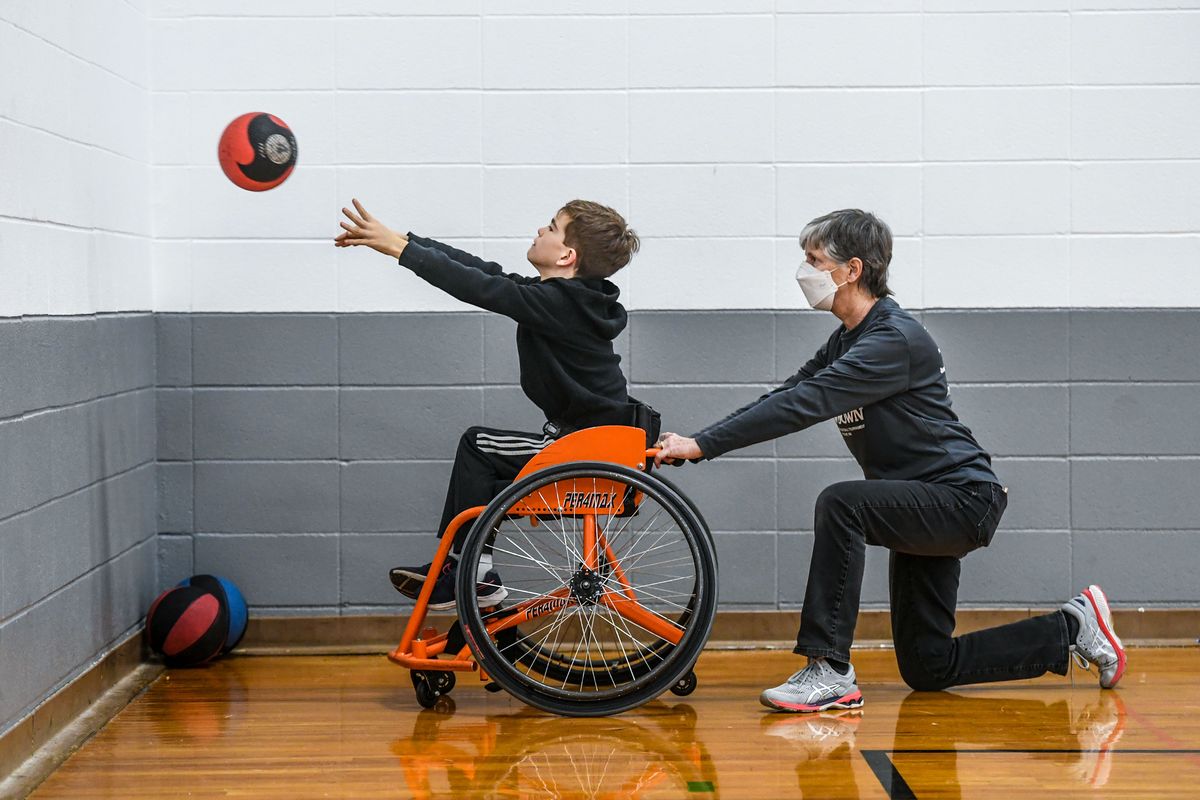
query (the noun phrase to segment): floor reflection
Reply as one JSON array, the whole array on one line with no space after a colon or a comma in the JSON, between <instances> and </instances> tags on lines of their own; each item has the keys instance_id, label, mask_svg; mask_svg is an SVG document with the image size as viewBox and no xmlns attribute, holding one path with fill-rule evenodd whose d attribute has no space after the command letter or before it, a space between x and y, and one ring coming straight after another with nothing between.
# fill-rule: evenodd
<instances>
[{"instance_id":1,"label":"floor reflection","mask_svg":"<svg viewBox=\"0 0 1200 800\"><path fill-rule=\"evenodd\" d=\"M900 702L890 749L880 749L879 726L874 726L873 746L859 743L869 711L864 709L807 715L778 713L764 715L759 723L762 734L787 745L778 755L793 762L801 797L812 798L846 798L883 796L959 798L963 793L961 782L976 788L987 785L987 770L998 769L1010 780L1028 780L1036 795L1049 776L1057 787L1090 791L1106 786L1110 779L1115 748L1125 731L1126 713L1120 694L1097 689L1093 692L1073 692L1048 701L1031 697L941 693L911 693ZM1003 764L988 759L1003 758Z\"/></svg>"},{"instance_id":2,"label":"floor reflection","mask_svg":"<svg viewBox=\"0 0 1200 800\"><path fill-rule=\"evenodd\" d=\"M218 744L230 735L236 733L247 708L249 697L247 684L237 664L201 665L187 670L183 676L167 672L158 681L149 718L159 742L170 745L185 744L196 748Z\"/></svg>"},{"instance_id":3,"label":"floor reflection","mask_svg":"<svg viewBox=\"0 0 1200 800\"><path fill-rule=\"evenodd\" d=\"M961 797L959 760L965 760L973 770L982 767L976 756L991 753L1007 755L1010 771L1020 771L1022 767L1040 774L1039 764L1048 765L1066 786L1098 788L1107 785L1111 772L1114 747L1123 735L1127 716L1120 693L1098 689L1084 692L1071 692L1049 702L1025 696L968 695L951 693L911 693L900 704L891 759L899 776L906 781L919 780L924 786L937 786L941 797Z\"/></svg>"},{"instance_id":4,"label":"floor reflection","mask_svg":"<svg viewBox=\"0 0 1200 800\"><path fill-rule=\"evenodd\" d=\"M715 768L705 746L696 736L696 712L689 704L656 701L616 718L552 718L530 708L513 714L484 716L457 714L452 697L444 697L435 708L416 713L411 733L396 739L391 747L401 766L408 790L418 799L491 797L612 799L621 798L719 798Z\"/></svg>"},{"instance_id":5,"label":"floor reflection","mask_svg":"<svg viewBox=\"0 0 1200 800\"><path fill-rule=\"evenodd\" d=\"M775 713L763 715L760 726L764 734L786 742L791 746L785 753L795 761L795 770L802 797L833 800L837 798L856 798L860 796L855 763L859 756L856 744L856 733L863 720L863 709L815 714L791 714Z\"/></svg>"}]
</instances>

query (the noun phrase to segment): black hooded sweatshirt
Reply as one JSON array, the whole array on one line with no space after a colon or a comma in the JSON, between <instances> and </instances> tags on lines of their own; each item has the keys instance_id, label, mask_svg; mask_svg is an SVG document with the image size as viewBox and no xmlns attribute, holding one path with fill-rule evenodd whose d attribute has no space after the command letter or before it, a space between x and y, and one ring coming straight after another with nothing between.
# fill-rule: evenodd
<instances>
[{"instance_id":1,"label":"black hooded sweatshirt","mask_svg":"<svg viewBox=\"0 0 1200 800\"><path fill-rule=\"evenodd\" d=\"M522 389L551 421L569 430L605 424L629 424L631 415L626 380L612 342L627 325L627 312L618 301L619 289L607 279L553 278L547 280L504 272L500 264L489 262L440 242L412 234L398 262L424 280L462 301L517 321L517 343Z\"/></svg>"}]
</instances>

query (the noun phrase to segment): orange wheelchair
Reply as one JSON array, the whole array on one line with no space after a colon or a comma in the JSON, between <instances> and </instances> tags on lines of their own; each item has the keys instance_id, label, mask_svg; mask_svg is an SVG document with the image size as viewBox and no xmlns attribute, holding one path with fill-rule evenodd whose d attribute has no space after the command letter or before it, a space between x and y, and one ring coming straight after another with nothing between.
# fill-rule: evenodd
<instances>
[{"instance_id":1,"label":"orange wheelchair","mask_svg":"<svg viewBox=\"0 0 1200 800\"><path fill-rule=\"evenodd\" d=\"M504 690L532 706L566 716L602 716L630 710L669 690L678 695L690 694L697 685L693 667L709 636L717 605L717 563L712 535L697 507L667 480L650 472L656 450L646 448L646 432L636 427L606 426L580 430L557 439L530 460L514 481L486 506L471 507L454 518L442 538L401 640L388 658L410 670L418 702L428 709L455 686L455 673L478 670L490 690ZM453 544L466 527L457 576L457 620L446 632L425 626L429 596ZM508 595L495 607L480 608L476 602L477 565L482 554L489 553Z\"/></svg>"}]
</instances>

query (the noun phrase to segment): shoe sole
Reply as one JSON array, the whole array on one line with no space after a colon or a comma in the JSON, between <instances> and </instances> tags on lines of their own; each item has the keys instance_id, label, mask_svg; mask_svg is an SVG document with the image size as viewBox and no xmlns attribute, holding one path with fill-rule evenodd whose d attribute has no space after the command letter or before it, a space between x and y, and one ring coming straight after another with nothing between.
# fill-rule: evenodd
<instances>
[{"instance_id":1,"label":"shoe sole","mask_svg":"<svg viewBox=\"0 0 1200 800\"><path fill-rule=\"evenodd\" d=\"M816 705L812 704L792 703L772 699L765 696L760 696L760 704L775 710L803 713L816 713L832 709L845 710L860 708L864 701L860 690L823 704Z\"/></svg>"},{"instance_id":2,"label":"shoe sole","mask_svg":"<svg viewBox=\"0 0 1200 800\"><path fill-rule=\"evenodd\" d=\"M1116 635L1112 625L1111 613L1106 596L1101 588L1096 585L1090 585L1082 594L1087 598L1095 613L1102 632L1116 652L1118 660L1117 669L1113 678L1107 686L1101 684L1103 688L1114 688L1120 680L1125 671L1127 661L1126 654L1121 641Z\"/></svg>"},{"instance_id":3,"label":"shoe sole","mask_svg":"<svg viewBox=\"0 0 1200 800\"><path fill-rule=\"evenodd\" d=\"M399 575L390 575L389 577L394 588L403 595L412 599L416 599L425 580L425 576L418 576L408 573L403 573Z\"/></svg>"},{"instance_id":4,"label":"shoe sole","mask_svg":"<svg viewBox=\"0 0 1200 800\"><path fill-rule=\"evenodd\" d=\"M507 589L500 587L489 595L477 596L477 603L481 609L497 605L508 596ZM455 609L457 605L456 599L444 602L436 603L429 603L428 608L432 610L448 610Z\"/></svg>"}]
</instances>

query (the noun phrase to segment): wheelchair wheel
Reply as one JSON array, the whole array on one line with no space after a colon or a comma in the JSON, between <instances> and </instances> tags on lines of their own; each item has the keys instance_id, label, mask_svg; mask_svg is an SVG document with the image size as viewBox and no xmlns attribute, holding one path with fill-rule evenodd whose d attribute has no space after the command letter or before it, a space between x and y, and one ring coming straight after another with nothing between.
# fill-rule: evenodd
<instances>
[{"instance_id":1,"label":"wheelchair wheel","mask_svg":"<svg viewBox=\"0 0 1200 800\"><path fill-rule=\"evenodd\" d=\"M629 680L625 675L632 673L623 658L603 659L587 661L580 659L565 659L559 654L545 649L519 635L519 629L514 628L501 632L502 646L511 648L521 663L551 678L573 682L579 679L578 671L584 669L599 669L616 674L620 679ZM693 501L674 484L659 474L654 479L664 484L686 503L699 522L714 554L714 564L719 565L716 559L715 543L706 521ZM635 665L661 658L675 646L664 639L658 643L639 652L639 659L632 660ZM679 620L680 624L686 624L687 617L692 613L696 598L693 592L684 616ZM695 686L694 672L692 683L693 691ZM676 687L670 689L677 694Z\"/></svg>"},{"instance_id":2,"label":"wheelchair wheel","mask_svg":"<svg viewBox=\"0 0 1200 800\"><path fill-rule=\"evenodd\" d=\"M549 678L569 684L600 680L608 683L631 680L663 660L675 645L663 639L635 651L607 658L576 654L567 657L563 654L543 647L521 633L519 628L507 628L496 637L498 645L523 665ZM675 492L694 514L710 544L713 545L712 534L695 504L666 479L656 476L655 480L662 483ZM693 612L698 595L694 586L688 604L676 622L685 627ZM626 516L631 512L625 511L620 516ZM713 550L715 564L715 544Z\"/></svg>"},{"instance_id":3,"label":"wheelchair wheel","mask_svg":"<svg viewBox=\"0 0 1200 800\"><path fill-rule=\"evenodd\" d=\"M598 670L608 674L603 680L631 680L639 666L644 671L645 666L661 660L675 646L666 640L661 640L653 646L642 648L633 659L618 657L610 659L566 658L561 654L546 649L522 635L519 628L509 628L499 633L498 642L503 649L513 654L520 663L552 679L573 683L587 679L583 672ZM715 547L710 530L700 511L691 500L671 482L659 474L654 479L664 484L686 503L697 519L712 548L715 557ZM694 592L683 617L679 620L680 624L686 624L687 617L692 613L696 598ZM488 684L496 692L502 688L495 684ZM461 632L461 623L455 622L456 627Z\"/></svg>"},{"instance_id":4,"label":"wheelchair wheel","mask_svg":"<svg viewBox=\"0 0 1200 800\"><path fill-rule=\"evenodd\" d=\"M459 615L470 647L480 665L506 690L534 707L569 716L601 716L631 709L667 691L691 670L711 630L717 602L716 559L710 532L690 502L670 486L646 473L610 463L571 463L543 469L503 491L478 518L463 547L457 587ZM508 595L500 608L482 610L474 603L478 560L488 550Z\"/></svg>"},{"instance_id":5,"label":"wheelchair wheel","mask_svg":"<svg viewBox=\"0 0 1200 800\"><path fill-rule=\"evenodd\" d=\"M662 662L675 645L665 639L610 658L577 653L567 654L543 647L534 638L524 635L518 626L501 630L495 637L497 645L512 659L549 679L569 684L602 682L608 685L614 682L626 682L646 673L655 665ZM693 592L686 607L676 621L682 627L687 625L694 610L698 596L693 585ZM498 691L501 687L493 686Z\"/></svg>"}]
</instances>

